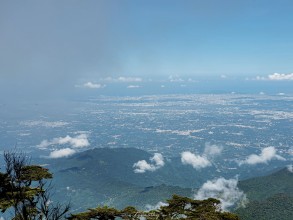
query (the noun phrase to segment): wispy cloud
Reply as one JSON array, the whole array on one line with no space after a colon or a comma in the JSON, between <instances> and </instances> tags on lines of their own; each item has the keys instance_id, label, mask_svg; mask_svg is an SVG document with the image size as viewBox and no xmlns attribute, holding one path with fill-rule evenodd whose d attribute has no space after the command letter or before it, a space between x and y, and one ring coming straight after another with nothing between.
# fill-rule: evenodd
<instances>
[{"instance_id":1,"label":"wispy cloud","mask_svg":"<svg viewBox=\"0 0 293 220\"><path fill-rule=\"evenodd\" d=\"M155 153L153 157L150 158L151 163L149 163L145 160L141 160L135 163L134 162L133 168L135 168L134 171L136 173L145 173L146 171L150 171L152 172L164 166L165 164L163 156L159 153Z\"/></svg>"},{"instance_id":2,"label":"wispy cloud","mask_svg":"<svg viewBox=\"0 0 293 220\"><path fill-rule=\"evenodd\" d=\"M88 138L86 134L81 134L74 137L72 137L68 135L64 137L61 137L55 138L49 141L48 140L44 140L36 147L42 148L46 148L51 145L61 145L68 144L75 148L81 148L89 146L90 144L88 140Z\"/></svg>"},{"instance_id":3,"label":"wispy cloud","mask_svg":"<svg viewBox=\"0 0 293 220\"><path fill-rule=\"evenodd\" d=\"M222 177L217 179L211 180L209 180L205 183L202 186L197 192L194 196L195 199L201 200L209 198L215 198L221 201L221 207L223 210L227 210L228 208L238 204L238 205L243 204L247 201L246 196L241 190L237 187L238 181L237 179L226 179Z\"/></svg>"},{"instance_id":4,"label":"wispy cloud","mask_svg":"<svg viewBox=\"0 0 293 220\"><path fill-rule=\"evenodd\" d=\"M168 78L170 82L184 82L184 80L178 75L170 75Z\"/></svg>"},{"instance_id":5,"label":"wispy cloud","mask_svg":"<svg viewBox=\"0 0 293 220\"><path fill-rule=\"evenodd\" d=\"M121 76L116 78L109 77L100 79L102 80L100 81L115 82L129 83L132 82L141 82L144 80L140 77L131 77Z\"/></svg>"},{"instance_id":6,"label":"wispy cloud","mask_svg":"<svg viewBox=\"0 0 293 220\"><path fill-rule=\"evenodd\" d=\"M277 154L276 149L273 147L267 147L262 149L260 154L259 155L253 154L249 155L245 160L239 162L239 166L240 165L244 164L253 165L261 163L267 163L272 160L275 159L280 160L284 160L286 159Z\"/></svg>"},{"instance_id":7,"label":"wispy cloud","mask_svg":"<svg viewBox=\"0 0 293 220\"><path fill-rule=\"evenodd\" d=\"M166 203L161 201L159 202L155 205L146 204L148 205L146 205L146 209L147 211L156 210L160 209L160 207L168 206L168 203Z\"/></svg>"},{"instance_id":8,"label":"wispy cloud","mask_svg":"<svg viewBox=\"0 0 293 220\"><path fill-rule=\"evenodd\" d=\"M209 144L211 143L207 143L205 144L204 155L206 155L206 157L210 157L212 158L216 156L221 154L223 150L223 147L222 146L214 145Z\"/></svg>"},{"instance_id":9,"label":"wispy cloud","mask_svg":"<svg viewBox=\"0 0 293 220\"><path fill-rule=\"evenodd\" d=\"M20 125L23 125L28 127L32 127L39 126L53 128L61 127L65 126L69 124L68 122L60 121L51 121L53 122L40 120L36 120L34 121L24 121L20 122Z\"/></svg>"},{"instance_id":10,"label":"wispy cloud","mask_svg":"<svg viewBox=\"0 0 293 220\"><path fill-rule=\"evenodd\" d=\"M278 81L293 80L293 73L286 74L282 73L274 73L272 74L268 74L270 75L263 77L265 76L257 76L257 77L253 79L255 80L267 80Z\"/></svg>"},{"instance_id":11,"label":"wispy cloud","mask_svg":"<svg viewBox=\"0 0 293 220\"><path fill-rule=\"evenodd\" d=\"M56 150L51 152L49 156L49 158L58 158L67 157L73 155L76 151L70 148L63 148L65 149Z\"/></svg>"},{"instance_id":12,"label":"wispy cloud","mask_svg":"<svg viewBox=\"0 0 293 220\"><path fill-rule=\"evenodd\" d=\"M97 83L96 83L89 82L85 83L81 86L85 88L96 89L104 88L105 86L105 85Z\"/></svg>"},{"instance_id":13,"label":"wispy cloud","mask_svg":"<svg viewBox=\"0 0 293 220\"><path fill-rule=\"evenodd\" d=\"M205 157L198 155L196 155L190 152L191 151L186 151L181 153L181 161L182 163L187 165L191 165L196 169L201 169L206 167L211 166L211 162Z\"/></svg>"},{"instance_id":14,"label":"wispy cloud","mask_svg":"<svg viewBox=\"0 0 293 220\"><path fill-rule=\"evenodd\" d=\"M130 85L126 87L129 89L140 88L140 86L138 85Z\"/></svg>"}]
</instances>

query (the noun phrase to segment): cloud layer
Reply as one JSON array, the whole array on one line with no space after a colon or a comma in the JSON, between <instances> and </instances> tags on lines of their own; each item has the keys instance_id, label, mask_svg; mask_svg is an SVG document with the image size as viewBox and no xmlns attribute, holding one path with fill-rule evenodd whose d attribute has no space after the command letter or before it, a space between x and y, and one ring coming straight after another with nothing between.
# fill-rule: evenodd
<instances>
[{"instance_id":1,"label":"cloud layer","mask_svg":"<svg viewBox=\"0 0 293 220\"><path fill-rule=\"evenodd\" d=\"M246 197L244 193L237 188L238 180L236 179L226 179L221 177L221 178L210 180L203 184L202 186L197 192L194 196L195 199L200 200L206 199L209 198L216 198L221 201L221 207L223 210L227 210L228 208L237 204L244 204L246 200Z\"/></svg>"},{"instance_id":2,"label":"cloud layer","mask_svg":"<svg viewBox=\"0 0 293 220\"><path fill-rule=\"evenodd\" d=\"M267 163L272 160L274 159L281 160L285 160L285 158L284 158L279 155L277 155L276 150L274 147L266 147L265 149L264 147L259 155L253 154L249 155L246 160L242 161L239 162L239 165L246 164L253 165L261 163Z\"/></svg>"},{"instance_id":3,"label":"cloud layer","mask_svg":"<svg viewBox=\"0 0 293 220\"><path fill-rule=\"evenodd\" d=\"M68 135L64 137L55 138L50 141L46 140L44 140L36 147L43 148L47 148L48 146L55 145L63 145L68 144L72 146L70 147L77 148L81 148L89 146L90 144L89 142L86 134L81 134L74 137L72 137Z\"/></svg>"},{"instance_id":4,"label":"cloud layer","mask_svg":"<svg viewBox=\"0 0 293 220\"><path fill-rule=\"evenodd\" d=\"M141 160L135 163L134 162L133 168L135 168L134 171L136 173L145 173L146 171L150 171L152 172L164 166L165 164L163 156L159 153L155 153L153 157L150 158L151 163L149 163L145 160Z\"/></svg>"}]
</instances>

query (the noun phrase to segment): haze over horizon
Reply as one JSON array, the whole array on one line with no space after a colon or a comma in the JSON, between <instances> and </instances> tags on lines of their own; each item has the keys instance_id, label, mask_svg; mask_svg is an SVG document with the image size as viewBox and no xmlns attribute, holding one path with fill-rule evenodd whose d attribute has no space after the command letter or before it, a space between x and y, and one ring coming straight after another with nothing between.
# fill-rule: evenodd
<instances>
[{"instance_id":1,"label":"haze over horizon","mask_svg":"<svg viewBox=\"0 0 293 220\"><path fill-rule=\"evenodd\" d=\"M135 1L127 0L117 1L92 1L1 1L0 6L0 86L5 98L28 97L41 94L45 97L52 93L54 97L66 92L70 93L79 88L102 89L113 83L125 83L124 88L139 88L141 83L158 82L163 89L165 82L176 82L182 84L207 80L217 81L232 80L237 83L244 80L260 80L292 81L293 35L292 1L217 1L213 0L203 1Z\"/></svg>"}]
</instances>

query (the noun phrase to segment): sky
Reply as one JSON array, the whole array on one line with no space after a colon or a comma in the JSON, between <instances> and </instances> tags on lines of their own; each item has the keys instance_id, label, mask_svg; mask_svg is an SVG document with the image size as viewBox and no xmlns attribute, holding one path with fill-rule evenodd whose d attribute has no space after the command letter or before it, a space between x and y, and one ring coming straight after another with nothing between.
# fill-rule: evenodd
<instances>
[{"instance_id":1,"label":"sky","mask_svg":"<svg viewBox=\"0 0 293 220\"><path fill-rule=\"evenodd\" d=\"M61 90L91 82L96 83L100 88L104 87L100 79L117 79L124 77L130 81L136 77L145 80L178 78L183 77L194 80L204 77L210 78L217 77L245 78L264 77L274 73L289 74L293 72L292 62L293 58L293 2L289 0L238 0L191 0L89 0L85 1L75 0L61 0L39 1L35 0L21 1L12 0L0 2L0 73L1 86L17 89L21 88L19 94L24 89L37 91L54 88Z\"/></svg>"}]
</instances>

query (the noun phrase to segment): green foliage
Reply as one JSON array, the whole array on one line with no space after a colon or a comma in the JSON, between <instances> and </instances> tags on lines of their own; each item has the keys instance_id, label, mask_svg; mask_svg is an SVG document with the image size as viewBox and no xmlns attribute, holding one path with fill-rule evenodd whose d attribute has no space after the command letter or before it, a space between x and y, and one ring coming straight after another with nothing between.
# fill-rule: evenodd
<instances>
[{"instance_id":1,"label":"green foliage","mask_svg":"<svg viewBox=\"0 0 293 220\"><path fill-rule=\"evenodd\" d=\"M235 211L243 220L262 219L278 220L282 219L287 220L292 219L293 213L293 173L289 172L286 167L283 169L266 176L253 178L243 181L239 183L240 188L245 192L248 198L249 202L245 208L240 208Z\"/></svg>"},{"instance_id":2,"label":"green foliage","mask_svg":"<svg viewBox=\"0 0 293 220\"><path fill-rule=\"evenodd\" d=\"M49 172L49 170L43 167L35 165L31 165L27 166L24 166L22 169L21 178L19 178L23 181L29 180L32 181L39 181L43 179L50 179L54 176L51 175L53 174Z\"/></svg>"},{"instance_id":3,"label":"green foliage","mask_svg":"<svg viewBox=\"0 0 293 220\"><path fill-rule=\"evenodd\" d=\"M58 203L54 206L49 204L50 200L50 187L46 187L45 179L52 179L52 174L47 169L37 165L28 165L27 157L24 154L15 152L4 152L5 168L5 173L0 172L0 208L1 212L5 212L8 208L14 211L14 220L26 220L43 219L58 220L67 213L69 209L69 205L62 206Z\"/></svg>"},{"instance_id":4,"label":"green foliage","mask_svg":"<svg viewBox=\"0 0 293 220\"><path fill-rule=\"evenodd\" d=\"M286 169L288 168L284 168L271 174L270 175L253 178L239 182L239 188L243 190L246 194L248 199L251 200L256 200L260 201L263 200L280 193L285 193L290 195L293 196L293 173L290 172Z\"/></svg>"},{"instance_id":5,"label":"green foliage","mask_svg":"<svg viewBox=\"0 0 293 220\"><path fill-rule=\"evenodd\" d=\"M258 219L261 220L268 220L266 219L275 220L291 220L293 215L293 197L285 194L277 194L273 196L261 201L252 201L244 208L237 209L236 212L241 218L241 219L250 220Z\"/></svg>"},{"instance_id":6,"label":"green foliage","mask_svg":"<svg viewBox=\"0 0 293 220\"><path fill-rule=\"evenodd\" d=\"M95 219L104 220L108 219L112 220L117 219L138 220L142 217L147 220L161 219L168 220L174 219L183 220L183 219L190 220L194 219L211 220L238 220L239 218L234 214L226 212L221 212L219 205L220 201L216 199L211 198L206 200L195 200L185 197L174 195L171 199L167 200L168 204L167 206L164 206L157 210L147 211L139 211L132 207L128 207L122 210L106 207L98 207L94 209L90 209L85 212L77 214L73 214L67 219L72 220L86 220Z\"/></svg>"}]
</instances>

